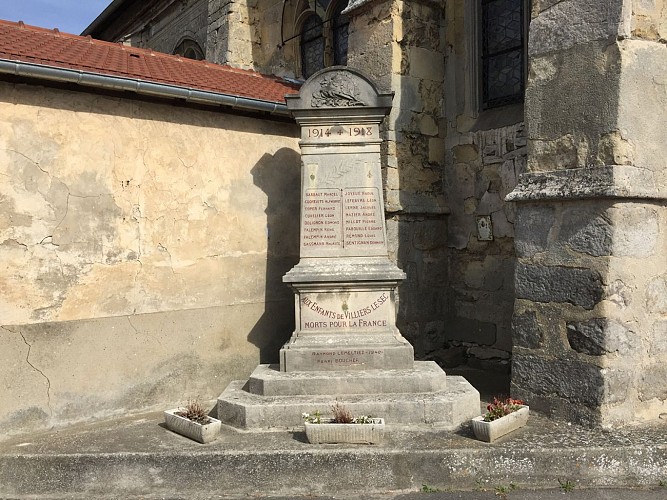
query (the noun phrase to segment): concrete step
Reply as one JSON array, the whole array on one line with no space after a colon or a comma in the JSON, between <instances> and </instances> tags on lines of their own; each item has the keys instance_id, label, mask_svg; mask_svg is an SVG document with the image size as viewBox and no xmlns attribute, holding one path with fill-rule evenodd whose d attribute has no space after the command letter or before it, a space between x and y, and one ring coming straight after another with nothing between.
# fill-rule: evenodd
<instances>
[{"instance_id":1,"label":"concrete step","mask_svg":"<svg viewBox=\"0 0 667 500\"><path fill-rule=\"evenodd\" d=\"M447 377L444 371L434 362L414 362L414 369L398 370L372 370L339 372L281 372L278 365L259 365L250 376L248 383L248 393L265 396L328 395L408 393L426 393L446 390Z\"/></svg>"},{"instance_id":2,"label":"concrete step","mask_svg":"<svg viewBox=\"0 0 667 500\"><path fill-rule=\"evenodd\" d=\"M264 396L253 394L244 389L246 382L242 381L232 382L219 397L217 409L219 419L227 424L246 429L279 428L296 427L302 423L302 412L312 413L318 409L323 415L330 414L330 406L336 401L345 406L355 415L370 415L384 418L387 423L398 424L431 425L447 429L452 429L479 414L479 393L462 377L447 377L446 390L432 392L410 393L338 394L320 395Z\"/></svg>"},{"instance_id":3,"label":"concrete step","mask_svg":"<svg viewBox=\"0 0 667 500\"><path fill-rule=\"evenodd\" d=\"M599 487L656 487L667 479L667 428L664 420L647 427L598 431L550 421L537 415L531 415L527 426L490 445L474 439L467 424L455 432L388 425L383 443L379 445L313 445L306 443L302 425L290 431L248 432L225 426L219 439L213 443L202 445L166 430L161 413L153 413L106 422L82 425L50 432L6 439L0 443L0 498L189 498L250 498L281 495L287 498L307 495L341 498L366 498L389 492L417 492L425 486L445 491L507 488L512 483L521 491L543 488L559 488L559 483L569 482L577 489ZM657 498L664 498L665 488L657 490Z\"/></svg>"}]
</instances>

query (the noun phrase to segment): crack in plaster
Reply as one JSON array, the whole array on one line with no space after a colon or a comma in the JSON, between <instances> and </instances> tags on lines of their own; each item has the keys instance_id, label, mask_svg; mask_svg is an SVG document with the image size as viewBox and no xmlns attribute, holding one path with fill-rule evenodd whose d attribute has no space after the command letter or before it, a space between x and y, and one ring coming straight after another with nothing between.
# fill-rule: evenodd
<instances>
[{"instance_id":1,"label":"crack in plaster","mask_svg":"<svg viewBox=\"0 0 667 500\"><path fill-rule=\"evenodd\" d=\"M36 161L19 151L11 149L7 149L4 151L14 153L20 156L21 156L32 163L40 170L44 173L50 176L51 176L51 174L40 166L39 162Z\"/></svg>"},{"instance_id":2,"label":"crack in plaster","mask_svg":"<svg viewBox=\"0 0 667 500\"><path fill-rule=\"evenodd\" d=\"M53 232L55 233L56 231L64 221L68 214L69 210L69 200L71 195L69 191L69 189L65 184L65 187L68 191L66 201L65 213L61 219L55 227Z\"/></svg>"},{"instance_id":3,"label":"crack in plaster","mask_svg":"<svg viewBox=\"0 0 667 500\"><path fill-rule=\"evenodd\" d=\"M12 242L19 246L24 247L26 251L30 251L30 250L27 244L19 242L17 239L13 238L9 238L1 242L0 243L0 244L4 244L8 242Z\"/></svg>"},{"instance_id":4,"label":"crack in plaster","mask_svg":"<svg viewBox=\"0 0 667 500\"><path fill-rule=\"evenodd\" d=\"M132 322L130 318L130 316L126 316L126 318L131 327L134 331L136 335L139 335L139 332L135 325Z\"/></svg>"},{"instance_id":5,"label":"crack in plaster","mask_svg":"<svg viewBox=\"0 0 667 500\"><path fill-rule=\"evenodd\" d=\"M43 376L47 383L47 406L52 417L53 411L51 404L50 391L51 387L51 383L49 378L42 371L32 364L29 358L32 347L30 343L29 344L21 331L18 332L28 349L25 360L28 365L34 370ZM11 333L17 333L3 326L0 326L3 329Z\"/></svg>"},{"instance_id":6,"label":"crack in plaster","mask_svg":"<svg viewBox=\"0 0 667 500\"><path fill-rule=\"evenodd\" d=\"M42 245L52 245L57 247L61 245L59 245L54 243L53 240L53 235L47 235L37 244Z\"/></svg>"},{"instance_id":7,"label":"crack in plaster","mask_svg":"<svg viewBox=\"0 0 667 500\"><path fill-rule=\"evenodd\" d=\"M176 274L174 268L173 260L171 255L168 249L160 242L159 242L157 246L158 250L165 252L168 256L169 258L169 266L173 275L175 275Z\"/></svg>"}]
</instances>

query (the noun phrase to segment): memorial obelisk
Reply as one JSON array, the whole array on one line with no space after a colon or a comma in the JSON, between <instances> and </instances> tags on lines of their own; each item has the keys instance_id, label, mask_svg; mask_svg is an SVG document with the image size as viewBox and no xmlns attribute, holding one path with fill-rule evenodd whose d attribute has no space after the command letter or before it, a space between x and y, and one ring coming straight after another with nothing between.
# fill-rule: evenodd
<instances>
[{"instance_id":1,"label":"memorial obelisk","mask_svg":"<svg viewBox=\"0 0 667 500\"><path fill-rule=\"evenodd\" d=\"M300 262L282 278L295 292L295 331L280 351L280 365L259 365L247 381L233 381L218 399L218 416L223 422L243 428L293 427L301 424L301 412L326 411L334 400L346 405L354 413L384 417L388 424L433 425L450 429L479 414L479 394L464 378L447 376L434 362L415 362L412 347L396 328L396 297L398 285L406 276L388 257L381 170L381 123L391 108L392 94L378 92L372 81L356 69L334 67L318 72L305 82L297 96L286 96L287 105L301 129L300 143L302 158L300 227Z\"/></svg>"},{"instance_id":2,"label":"memorial obelisk","mask_svg":"<svg viewBox=\"0 0 667 500\"><path fill-rule=\"evenodd\" d=\"M283 278L295 291L296 328L291 340L281 349L281 371L325 370L408 369L413 367L413 348L400 334L395 325L395 295L398 284L406 275L388 259L385 224L380 151L381 145L380 124L391 108L392 94L379 94L367 79L353 70L328 70L306 82L298 95L287 97L287 105L301 128L302 176L301 180L300 263Z\"/></svg>"}]
</instances>

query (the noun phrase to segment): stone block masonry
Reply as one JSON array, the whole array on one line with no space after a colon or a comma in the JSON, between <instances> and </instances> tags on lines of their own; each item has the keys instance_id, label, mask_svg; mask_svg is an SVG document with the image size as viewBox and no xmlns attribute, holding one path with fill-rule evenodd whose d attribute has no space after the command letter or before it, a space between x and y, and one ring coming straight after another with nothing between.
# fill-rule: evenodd
<instances>
[{"instance_id":1,"label":"stone block masonry","mask_svg":"<svg viewBox=\"0 0 667 500\"><path fill-rule=\"evenodd\" d=\"M560 418L596 426L614 426L651 420L667 412L667 379L664 368L667 358L660 348L665 319L665 284L667 277L667 178L665 141L657 136L667 127L667 102L662 83L667 66L667 53L658 42L667 14L662 5L650 1L630 10L625 1L587 2L585 10L579 1L534 4L529 41L530 72L527 86L525 113L528 135L528 169L507 199L516 202L516 258L512 395L529 400L532 409Z\"/></svg>"},{"instance_id":2,"label":"stone block masonry","mask_svg":"<svg viewBox=\"0 0 667 500\"><path fill-rule=\"evenodd\" d=\"M532 225L522 225L516 234L518 261L515 277L516 297L513 326L512 394L530 402L531 407L557 417L592 425L610 425L654 418L663 411L667 383L664 374L665 353L651 348L659 343L666 308L664 304L667 263L664 252L667 247L667 214L663 201L651 199L628 200L593 196L589 199L547 198L537 202L517 202L517 220L537 221ZM536 174L527 174L526 178L535 178Z\"/></svg>"}]
</instances>

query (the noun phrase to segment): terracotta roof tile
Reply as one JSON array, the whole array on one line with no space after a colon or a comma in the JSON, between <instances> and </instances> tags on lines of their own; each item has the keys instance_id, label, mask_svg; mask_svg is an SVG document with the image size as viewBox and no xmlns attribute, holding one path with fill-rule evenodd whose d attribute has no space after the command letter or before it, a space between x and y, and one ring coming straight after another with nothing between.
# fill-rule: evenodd
<instances>
[{"instance_id":1,"label":"terracotta roof tile","mask_svg":"<svg viewBox=\"0 0 667 500\"><path fill-rule=\"evenodd\" d=\"M284 95L298 92L298 85L278 77L264 75L254 72L211 63L206 61L198 61L144 49L140 49L65 33L7 21L0 20L0 59L38 64L54 67L78 70L101 74L155 82L193 89L284 104Z\"/></svg>"}]
</instances>

